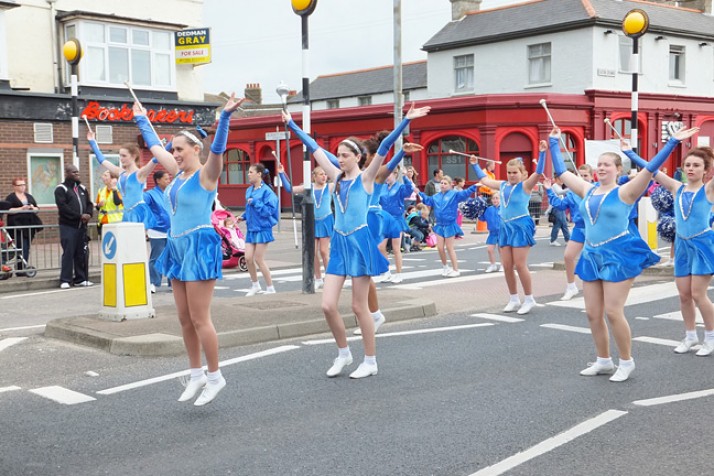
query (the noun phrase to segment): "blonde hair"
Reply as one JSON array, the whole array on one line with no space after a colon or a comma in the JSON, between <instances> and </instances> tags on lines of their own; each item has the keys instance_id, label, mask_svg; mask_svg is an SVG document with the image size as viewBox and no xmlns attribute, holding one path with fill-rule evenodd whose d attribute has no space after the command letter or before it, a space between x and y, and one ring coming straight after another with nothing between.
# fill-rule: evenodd
<instances>
[{"instance_id":1,"label":"blonde hair","mask_svg":"<svg viewBox=\"0 0 714 476\"><path fill-rule=\"evenodd\" d=\"M622 166L622 160L620 155L616 153L612 152L603 152L599 157L599 158L608 157L612 158L615 166L621 168Z\"/></svg>"},{"instance_id":2,"label":"blonde hair","mask_svg":"<svg viewBox=\"0 0 714 476\"><path fill-rule=\"evenodd\" d=\"M507 163L507 168L510 167L517 167L524 176L527 176L528 174L524 164L522 160L518 158L510 159Z\"/></svg>"},{"instance_id":3,"label":"blonde hair","mask_svg":"<svg viewBox=\"0 0 714 476\"><path fill-rule=\"evenodd\" d=\"M590 174L592 175L593 174L593 170L591 166L588 164L584 164L580 166L579 165L578 170L582 171L586 171Z\"/></svg>"},{"instance_id":4,"label":"blonde hair","mask_svg":"<svg viewBox=\"0 0 714 476\"><path fill-rule=\"evenodd\" d=\"M314 182L318 173L318 172L323 171L323 168L320 166L316 166L313 170L311 174L312 174L312 181Z\"/></svg>"}]
</instances>

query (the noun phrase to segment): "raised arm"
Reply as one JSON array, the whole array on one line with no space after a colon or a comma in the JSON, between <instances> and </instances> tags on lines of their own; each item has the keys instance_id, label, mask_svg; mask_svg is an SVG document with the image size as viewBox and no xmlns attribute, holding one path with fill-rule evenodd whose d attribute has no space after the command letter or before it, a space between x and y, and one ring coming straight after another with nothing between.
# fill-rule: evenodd
<instances>
[{"instance_id":1,"label":"raised arm","mask_svg":"<svg viewBox=\"0 0 714 476\"><path fill-rule=\"evenodd\" d=\"M103 154L99 148L97 143L95 139L95 133L88 129L87 134L87 139L91 149L94 154L98 164L104 167L111 172L119 176L123 171L122 167L117 166L106 160Z\"/></svg>"},{"instance_id":2,"label":"raised arm","mask_svg":"<svg viewBox=\"0 0 714 476\"><path fill-rule=\"evenodd\" d=\"M523 186L524 192L529 193L531 192L543 175L545 167L546 159L546 153L548 146L547 141L541 140L539 144L539 156L538 161L536 167L536 171L532 174L524 181Z\"/></svg>"},{"instance_id":3,"label":"raised arm","mask_svg":"<svg viewBox=\"0 0 714 476\"><path fill-rule=\"evenodd\" d=\"M682 183L668 176L663 171L656 171L653 175L654 180L662 185L673 194L677 192L676 191L681 185ZM623 153L638 167L642 169L646 167L648 162L639 156L636 152L632 150L627 140L621 139L620 146Z\"/></svg>"},{"instance_id":4,"label":"raised arm","mask_svg":"<svg viewBox=\"0 0 714 476\"><path fill-rule=\"evenodd\" d=\"M696 128L684 130L680 130L671 137L665 145L646 165L636 176L627 183L621 186L619 191L619 195L622 201L629 204L635 203L648 186L653 174L662 166L669 156L679 145L683 141L694 135L700 129Z\"/></svg>"},{"instance_id":5,"label":"raised arm","mask_svg":"<svg viewBox=\"0 0 714 476\"><path fill-rule=\"evenodd\" d=\"M478 160L477 156L473 155L469 157L469 161L477 177L477 182L490 188L495 190L499 190L503 181L492 179L488 176L478 164Z\"/></svg>"},{"instance_id":6,"label":"raised arm","mask_svg":"<svg viewBox=\"0 0 714 476\"><path fill-rule=\"evenodd\" d=\"M164 149L158 137L152 128L149 120L146 116L146 111L139 102L134 102L132 109L134 115L134 119L141 133L145 143L153 155L166 170L170 175L174 176L178 173L179 167L171 153Z\"/></svg>"},{"instance_id":7,"label":"raised arm","mask_svg":"<svg viewBox=\"0 0 714 476\"><path fill-rule=\"evenodd\" d=\"M223 155L226 149L231 115L240 105L244 99L236 99L235 93L232 93L229 99L226 103L221 113L212 145L200 176L201 184L206 190L215 190L223 167Z\"/></svg>"},{"instance_id":8,"label":"raised arm","mask_svg":"<svg viewBox=\"0 0 714 476\"><path fill-rule=\"evenodd\" d=\"M285 172L283 165L279 161L278 166L278 171L282 186L288 193L295 194L299 194L304 192L304 186L300 185L293 187L288 177Z\"/></svg>"},{"instance_id":9,"label":"raised arm","mask_svg":"<svg viewBox=\"0 0 714 476\"><path fill-rule=\"evenodd\" d=\"M332 154L328 155L317 143L315 140L299 128L292 119L291 114L287 111L283 109L282 114L283 122L287 125L290 130L294 132L325 172L328 177L334 182L342 171L336 158Z\"/></svg>"},{"instance_id":10,"label":"raised arm","mask_svg":"<svg viewBox=\"0 0 714 476\"><path fill-rule=\"evenodd\" d=\"M579 176L568 171L563 160L560 150L560 145L559 141L561 133L560 129L556 127L551 132L549 136L550 154L553 167L554 175L560 178L567 187L574 193L583 198L593 185L583 179Z\"/></svg>"}]
</instances>

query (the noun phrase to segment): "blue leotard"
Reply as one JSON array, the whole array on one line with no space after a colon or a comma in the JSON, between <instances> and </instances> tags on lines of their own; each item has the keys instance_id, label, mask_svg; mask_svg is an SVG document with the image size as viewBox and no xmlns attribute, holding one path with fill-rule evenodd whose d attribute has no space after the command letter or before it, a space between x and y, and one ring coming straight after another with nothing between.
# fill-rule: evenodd
<instances>
[{"instance_id":1,"label":"blue leotard","mask_svg":"<svg viewBox=\"0 0 714 476\"><path fill-rule=\"evenodd\" d=\"M329 189L329 185L325 185L322 189L317 189L313 186L312 191L315 213L315 238L329 238L332 236L334 228L334 216L332 210L332 195Z\"/></svg>"},{"instance_id":2,"label":"blue leotard","mask_svg":"<svg viewBox=\"0 0 714 476\"><path fill-rule=\"evenodd\" d=\"M270 187L262 181L260 186L256 188L252 185L246 189L246 208L243 217L246 223L247 232L246 235L246 243L269 243L275 240L271 229L277 224L277 197Z\"/></svg>"},{"instance_id":3,"label":"blue leotard","mask_svg":"<svg viewBox=\"0 0 714 476\"><path fill-rule=\"evenodd\" d=\"M381 188L382 192L379 201L383 209L386 213L383 216L384 221L382 225L382 237L391 239L399 238L403 232L408 232L409 228L404 217L404 199L410 196L412 192L411 183L409 188L403 183L396 182L390 185L387 185Z\"/></svg>"},{"instance_id":4,"label":"blue leotard","mask_svg":"<svg viewBox=\"0 0 714 476\"><path fill-rule=\"evenodd\" d=\"M144 192L145 184L140 182L137 177L138 171L130 173L122 172L118 180L118 188L123 197L124 207L123 222L143 223L146 229L154 228L155 220L151 210L144 200Z\"/></svg>"},{"instance_id":5,"label":"blue leotard","mask_svg":"<svg viewBox=\"0 0 714 476\"><path fill-rule=\"evenodd\" d=\"M499 211L502 221L499 233L499 247L523 247L535 245L535 225L528 211L528 206L530 199L530 194L525 193L522 181L513 186L506 182L502 182L500 189L501 200Z\"/></svg>"},{"instance_id":6,"label":"blue leotard","mask_svg":"<svg viewBox=\"0 0 714 476\"><path fill-rule=\"evenodd\" d=\"M704 185L697 192L686 192L683 184L677 191L674 205L676 225L674 272L675 277L682 277L690 275L714 275L714 232L708 224L710 212L713 204L708 200Z\"/></svg>"},{"instance_id":7,"label":"blue leotard","mask_svg":"<svg viewBox=\"0 0 714 476\"><path fill-rule=\"evenodd\" d=\"M602 281L619 282L638 276L644 269L657 263L660 259L639 236L629 232L629 214L633 206L622 202L618 194L619 187L616 187L604 194L593 195L600 188L594 185L586 194L580 205L580 212L585 222L585 245L574 272L584 281Z\"/></svg>"},{"instance_id":8,"label":"blue leotard","mask_svg":"<svg viewBox=\"0 0 714 476\"><path fill-rule=\"evenodd\" d=\"M341 276L374 276L387 272L389 265L387 259L378 251L377 244L368 228L367 219L370 195L365 191L360 174L353 180L340 180L336 188L334 197L335 203L335 225L330 250L330 257L326 273Z\"/></svg>"},{"instance_id":9,"label":"blue leotard","mask_svg":"<svg viewBox=\"0 0 714 476\"><path fill-rule=\"evenodd\" d=\"M435 234L447 238L455 236L464 233L456 222L458 213L458 204L468 199L477 189L474 184L465 190L461 191L451 190L443 192L439 192L431 196L424 195L421 191L419 194L423 202L434 209L434 215L436 222L433 229Z\"/></svg>"},{"instance_id":10,"label":"blue leotard","mask_svg":"<svg viewBox=\"0 0 714 476\"><path fill-rule=\"evenodd\" d=\"M386 213L381 206L380 201L382 194L386 188L386 184L374 182L373 192L369 199L369 205L367 221L370 232L377 243L381 243L385 238L383 223L387 220Z\"/></svg>"},{"instance_id":11,"label":"blue leotard","mask_svg":"<svg viewBox=\"0 0 714 476\"><path fill-rule=\"evenodd\" d=\"M220 238L211 224L211 211L217 192L205 190L200 182L201 168L185 180L182 172L177 175L164 192L165 205L170 211L171 226L166 247L156 263L157 270L168 278L183 281L198 281L222 278L222 259Z\"/></svg>"},{"instance_id":12,"label":"blue leotard","mask_svg":"<svg viewBox=\"0 0 714 476\"><path fill-rule=\"evenodd\" d=\"M487 223L487 228L489 232L487 237L486 244L491 245L498 245L498 240L501 223L501 216L500 218L498 207L491 205L485 210L481 219Z\"/></svg>"}]
</instances>

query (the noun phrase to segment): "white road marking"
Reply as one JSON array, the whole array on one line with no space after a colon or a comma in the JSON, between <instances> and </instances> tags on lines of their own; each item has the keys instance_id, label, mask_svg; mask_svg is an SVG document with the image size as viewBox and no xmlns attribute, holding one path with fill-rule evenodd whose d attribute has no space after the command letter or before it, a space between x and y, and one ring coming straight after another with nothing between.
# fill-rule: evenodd
<instances>
[{"instance_id":1,"label":"white road marking","mask_svg":"<svg viewBox=\"0 0 714 476\"><path fill-rule=\"evenodd\" d=\"M633 401L632 404L640 406L652 406L676 402L707 397L714 395L714 389L709 389L707 390L696 391L648 399Z\"/></svg>"},{"instance_id":2,"label":"white road marking","mask_svg":"<svg viewBox=\"0 0 714 476\"><path fill-rule=\"evenodd\" d=\"M24 330L45 328L47 326L43 325L34 325L30 326L27 326L15 327L0 329L0 333L7 332Z\"/></svg>"},{"instance_id":3,"label":"white road marking","mask_svg":"<svg viewBox=\"0 0 714 476\"><path fill-rule=\"evenodd\" d=\"M190 369L161 376L143 380L103 390L95 392L101 395L109 395L146 386L184 376L190 375ZM220 362L219 365L223 367L272 355L300 348L299 346L291 345L286 345L254 353Z\"/></svg>"},{"instance_id":4,"label":"white road marking","mask_svg":"<svg viewBox=\"0 0 714 476\"><path fill-rule=\"evenodd\" d=\"M485 313L479 313L475 314L472 314L471 317L477 317L501 322L512 323L523 322L524 319L493 314Z\"/></svg>"},{"instance_id":5,"label":"white road marking","mask_svg":"<svg viewBox=\"0 0 714 476\"><path fill-rule=\"evenodd\" d=\"M529 267L531 268L535 267L546 268L552 268L553 266L553 262L540 262L542 263L538 263L530 264Z\"/></svg>"},{"instance_id":6,"label":"white road marking","mask_svg":"<svg viewBox=\"0 0 714 476\"><path fill-rule=\"evenodd\" d=\"M627 299L626 306L636 305L678 296L678 292L673 281L672 282L661 283L632 288ZM579 297L568 301L555 301L547 303L549 305L578 309L584 309L584 297Z\"/></svg>"},{"instance_id":7,"label":"white road marking","mask_svg":"<svg viewBox=\"0 0 714 476\"><path fill-rule=\"evenodd\" d=\"M231 288L227 286L226 286L214 286L214 289L217 290L227 290Z\"/></svg>"},{"instance_id":8,"label":"white road marking","mask_svg":"<svg viewBox=\"0 0 714 476\"><path fill-rule=\"evenodd\" d=\"M271 271L271 276L280 276L293 274L298 273L302 273L302 268L287 268L283 269ZM228 280L249 279L250 277L247 273L241 273L237 274L224 275L223 280ZM260 272L257 273L262 276Z\"/></svg>"},{"instance_id":9,"label":"white road marking","mask_svg":"<svg viewBox=\"0 0 714 476\"><path fill-rule=\"evenodd\" d=\"M638 316L634 318L637 320L650 320L650 318L646 317Z\"/></svg>"},{"instance_id":10,"label":"white road marking","mask_svg":"<svg viewBox=\"0 0 714 476\"><path fill-rule=\"evenodd\" d=\"M677 347L681 342L677 341L666 339L644 336L640 336L632 338L633 341L636 341L646 343L661 345L672 347Z\"/></svg>"},{"instance_id":11,"label":"white road marking","mask_svg":"<svg viewBox=\"0 0 714 476\"><path fill-rule=\"evenodd\" d=\"M0 387L0 393L2 393L10 391L21 390L21 387L15 386L11 386L7 387Z\"/></svg>"},{"instance_id":12,"label":"white road marking","mask_svg":"<svg viewBox=\"0 0 714 476\"><path fill-rule=\"evenodd\" d=\"M426 261L426 258L403 258L403 261Z\"/></svg>"},{"instance_id":13,"label":"white road marking","mask_svg":"<svg viewBox=\"0 0 714 476\"><path fill-rule=\"evenodd\" d=\"M30 392L43 397L65 405L72 405L96 400L95 398L81 393L77 392L58 386L49 386L30 390Z\"/></svg>"},{"instance_id":14,"label":"white road marking","mask_svg":"<svg viewBox=\"0 0 714 476\"><path fill-rule=\"evenodd\" d=\"M27 339L27 337L9 337L11 338L6 338L2 340L0 340L0 351L4 350L8 348L13 345L17 344Z\"/></svg>"},{"instance_id":15,"label":"white road marking","mask_svg":"<svg viewBox=\"0 0 714 476\"><path fill-rule=\"evenodd\" d=\"M496 324L490 323L480 323L478 324L462 325L446 327L433 328L387 333L379 333L375 336L379 338L384 337L389 337L413 335L450 331L492 326ZM303 341L302 344L309 345L334 344L334 339L330 338L328 339L322 339ZM361 336L347 338L348 341L353 341L362 340Z\"/></svg>"},{"instance_id":16,"label":"white road marking","mask_svg":"<svg viewBox=\"0 0 714 476\"><path fill-rule=\"evenodd\" d=\"M1 300L5 300L26 297L32 297L40 295L58 293L63 293L72 292L80 290L92 289L95 286L89 287L80 286L67 289L61 289L45 291L41 291L30 293L19 294L11 295L0 297Z\"/></svg>"},{"instance_id":17,"label":"white road marking","mask_svg":"<svg viewBox=\"0 0 714 476\"><path fill-rule=\"evenodd\" d=\"M458 277L456 278L447 278L410 284L402 284L391 286L394 289L415 290L419 290L425 287L438 286L438 285L458 283L497 278L502 280L502 274L496 273L491 273L489 274L482 274ZM441 270L437 270L440 275ZM461 270L462 272L466 272L465 270ZM535 274L534 271L531 275Z\"/></svg>"},{"instance_id":18,"label":"white road marking","mask_svg":"<svg viewBox=\"0 0 714 476\"><path fill-rule=\"evenodd\" d=\"M653 318L661 319L670 320L681 322L683 321L682 315L681 311L677 311L673 312L660 314L653 316ZM700 313L698 309L695 308L695 322L703 325L703 320Z\"/></svg>"},{"instance_id":19,"label":"white road marking","mask_svg":"<svg viewBox=\"0 0 714 476\"><path fill-rule=\"evenodd\" d=\"M573 332L585 334L591 334L591 329L587 328L565 325L557 324L542 324L540 327L558 330Z\"/></svg>"},{"instance_id":20,"label":"white road marking","mask_svg":"<svg viewBox=\"0 0 714 476\"><path fill-rule=\"evenodd\" d=\"M487 467L472 474L471 476L495 476L500 475L528 461L555 449L567 443L623 416L627 414L627 411L609 410L593 418L585 421L575 426L524 451L516 454L491 466Z\"/></svg>"}]
</instances>

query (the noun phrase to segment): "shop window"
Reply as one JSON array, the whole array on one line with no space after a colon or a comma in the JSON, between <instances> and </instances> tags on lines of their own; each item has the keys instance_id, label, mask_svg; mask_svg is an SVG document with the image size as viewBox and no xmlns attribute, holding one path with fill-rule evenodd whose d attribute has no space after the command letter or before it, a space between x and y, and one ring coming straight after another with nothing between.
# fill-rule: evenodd
<instances>
[{"instance_id":1,"label":"shop window","mask_svg":"<svg viewBox=\"0 0 714 476\"><path fill-rule=\"evenodd\" d=\"M432 179L434 169L442 169L444 174L453 177L464 177L469 182L475 182L477 179L469 163L468 158L460 155L449 153L450 150L475 155L479 155L479 148L477 143L469 138L458 136L449 136L440 139L430 144L427 150L428 164L428 172L426 180Z\"/></svg>"},{"instance_id":2,"label":"shop window","mask_svg":"<svg viewBox=\"0 0 714 476\"><path fill-rule=\"evenodd\" d=\"M28 192L32 194L40 206L55 206L54 190L63 180L63 154L59 153L45 152L38 152L36 153L28 153L27 157L28 165Z\"/></svg>"},{"instance_id":3,"label":"shop window","mask_svg":"<svg viewBox=\"0 0 714 476\"><path fill-rule=\"evenodd\" d=\"M250 158L248 154L239 149L231 149L226 151L224 168L221 174L220 183L224 185L230 185L247 184L247 173L250 166Z\"/></svg>"},{"instance_id":4,"label":"shop window","mask_svg":"<svg viewBox=\"0 0 714 476\"><path fill-rule=\"evenodd\" d=\"M89 157L91 182L89 188L90 196L94 202L94 200L100 188L104 187L104 183L101 178L102 174L107 170L104 166L98 164L96 160L96 156L90 153ZM119 166L119 154L103 154L105 160L114 165Z\"/></svg>"},{"instance_id":5,"label":"shop window","mask_svg":"<svg viewBox=\"0 0 714 476\"><path fill-rule=\"evenodd\" d=\"M175 77L173 39L173 32L125 25L87 21L78 21L65 26L65 39L76 38L83 44L84 56L81 65L82 73L80 77L81 84L92 86L108 86L124 87L124 82L129 82L133 85L147 89L175 89Z\"/></svg>"}]
</instances>

